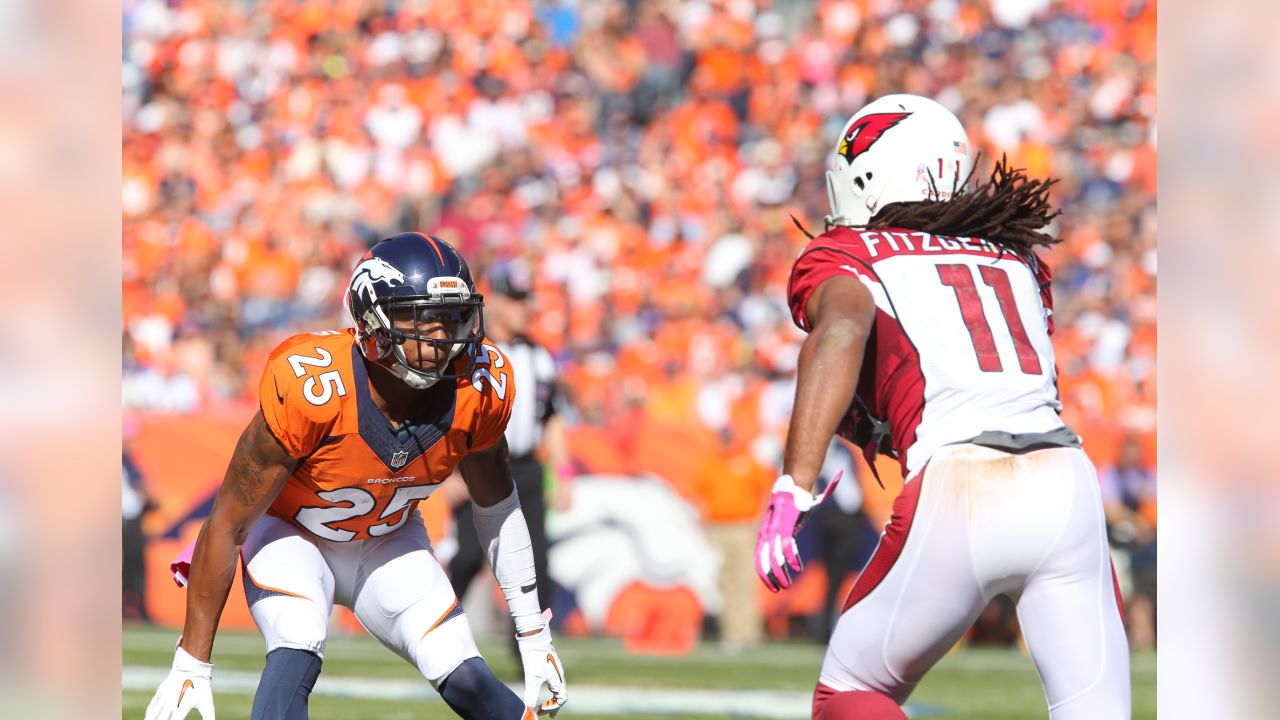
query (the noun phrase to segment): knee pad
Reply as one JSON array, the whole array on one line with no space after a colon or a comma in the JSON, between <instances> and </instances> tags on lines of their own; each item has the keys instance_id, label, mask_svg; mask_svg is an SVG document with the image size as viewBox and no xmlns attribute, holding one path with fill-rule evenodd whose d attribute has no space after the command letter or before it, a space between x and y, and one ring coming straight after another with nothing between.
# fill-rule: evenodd
<instances>
[{"instance_id":1,"label":"knee pad","mask_svg":"<svg viewBox=\"0 0 1280 720\"><path fill-rule=\"evenodd\" d=\"M820 683L815 692L812 713L813 720L906 720L907 716L893 699L883 694L867 691L852 691L840 692Z\"/></svg>"},{"instance_id":2,"label":"knee pad","mask_svg":"<svg viewBox=\"0 0 1280 720\"><path fill-rule=\"evenodd\" d=\"M250 606L250 612L264 639L269 654L278 649L289 648L309 652L323 659L327 631L328 619L320 605L306 598L288 596L270 596L259 600Z\"/></svg>"},{"instance_id":3,"label":"knee pad","mask_svg":"<svg viewBox=\"0 0 1280 720\"><path fill-rule=\"evenodd\" d=\"M451 672L468 659L479 658L480 654L461 606L457 606L440 618L435 617L436 611L418 613L415 619L415 611L428 605L424 603L411 608L397 621L393 636L401 638L410 648L406 655L407 659L416 666L424 677L437 687Z\"/></svg>"},{"instance_id":4,"label":"knee pad","mask_svg":"<svg viewBox=\"0 0 1280 720\"><path fill-rule=\"evenodd\" d=\"M466 720L521 720L526 710L520 698L496 678L481 658L474 657L465 661L452 671L440 684L441 696L454 712Z\"/></svg>"},{"instance_id":5,"label":"knee pad","mask_svg":"<svg viewBox=\"0 0 1280 720\"><path fill-rule=\"evenodd\" d=\"M290 648L279 648L268 653L266 662L252 706L251 720L307 720L309 695L314 686L320 672L322 661L316 653Z\"/></svg>"}]
</instances>

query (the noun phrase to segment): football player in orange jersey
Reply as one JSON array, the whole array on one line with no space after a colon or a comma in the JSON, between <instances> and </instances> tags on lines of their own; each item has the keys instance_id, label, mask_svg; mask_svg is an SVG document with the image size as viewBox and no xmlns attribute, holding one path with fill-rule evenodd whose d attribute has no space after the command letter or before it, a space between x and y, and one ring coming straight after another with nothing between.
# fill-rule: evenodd
<instances>
[{"instance_id":1,"label":"football player in orange jersey","mask_svg":"<svg viewBox=\"0 0 1280 720\"><path fill-rule=\"evenodd\" d=\"M213 720L211 651L217 624L231 586L238 549L247 601L267 644L267 661L252 708L252 720L306 719L308 697L321 669L328 621L334 602L350 608L373 636L416 666L460 717L518 719L558 710L567 699L563 671L539 603L529 534L513 486L504 432L516 392L508 360L483 338L483 300L461 255L446 242L422 233L403 233L376 243L354 269L346 299L356 328L295 335L272 352L259 386L260 408L240 438L209 517L196 542L187 573L190 583L185 626L171 671L147 709L146 720L177 720L193 709ZM416 507L457 467L473 499L476 530L514 619L526 681L523 701L496 679L479 654L464 614L432 550ZM539 704L542 685L548 685L552 698Z\"/></svg>"}]
</instances>

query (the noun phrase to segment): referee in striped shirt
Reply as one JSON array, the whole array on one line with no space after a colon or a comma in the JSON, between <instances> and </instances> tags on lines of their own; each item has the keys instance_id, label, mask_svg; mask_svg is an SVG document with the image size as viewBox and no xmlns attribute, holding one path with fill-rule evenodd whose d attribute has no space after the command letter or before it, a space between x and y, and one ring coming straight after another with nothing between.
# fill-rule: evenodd
<instances>
[{"instance_id":1,"label":"referee in striped shirt","mask_svg":"<svg viewBox=\"0 0 1280 720\"><path fill-rule=\"evenodd\" d=\"M536 456L540 446L547 462L556 472L555 504L558 510L567 509L568 495L563 483L568 478L567 451L563 422L555 412L560 393L558 373L551 353L528 338L532 282L531 272L522 262L513 262L492 266L486 274L490 288L485 297L485 336L507 356L513 369L516 397L506 432L513 478L532 541L539 600L542 608L550 608L551 583L548 571L548 547L545 528L544 464ZM474 532L472 504L468 498L453 510L459 547L449 566L450 579L456 595L461 599L485 561L484 553Z\"/></svg>"}]
</instances>

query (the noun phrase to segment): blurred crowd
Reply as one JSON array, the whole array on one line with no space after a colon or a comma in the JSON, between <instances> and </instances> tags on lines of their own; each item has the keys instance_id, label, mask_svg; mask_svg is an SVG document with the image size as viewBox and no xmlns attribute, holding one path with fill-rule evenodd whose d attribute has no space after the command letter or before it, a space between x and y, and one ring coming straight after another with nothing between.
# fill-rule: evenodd
<instances>
[{"instance_id":1,"label":"blurred crowd","mask_svg":"<svg viewBox=\"0 0 1280 720\"><path fill-rule=\"evenodd\" d=\"M1156 304L1155 0L605 0L224 0L125 0L123 24L123 395L127 411L193 413L250 398L267 353L290 332L348 326L340 301L353 261L375 240L406 228L432 232L458 246L480 277L500 263L526 266L534 279L531 335L551 350L561 369L574 466L578 472L653 472L668 480L716 523L751 519L774 477L790 410L799 341L784 302L789 263L807 241L790 216L819 231L827 208L822 176L843 121L869 99L898 91L933 96L961 117L986 168L1003 153L1034 176L1055 176L1054 201L1065 211L1053 228L1064 241L1045 256L1054 268L1059 384L1067 418L1113 485L1135 468L1154 477ZM1155 522L1154 493L1111 487L1116 522ZM708 460L732 461L743 492L726 494L705 480Z\"/></svg>"}]
</instances>

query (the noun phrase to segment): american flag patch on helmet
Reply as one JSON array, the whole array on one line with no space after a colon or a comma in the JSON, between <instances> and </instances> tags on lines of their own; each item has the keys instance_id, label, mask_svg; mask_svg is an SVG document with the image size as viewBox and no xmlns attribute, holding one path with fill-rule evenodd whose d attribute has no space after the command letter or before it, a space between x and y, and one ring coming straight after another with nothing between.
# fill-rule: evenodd
<instances>
[{"instance_id":1,"label":"american flag patch on helmet","mask_svg":"<svg viewBox=\"0 0 1280 720\"><path fill-rule=\"evenodd\" d=\"M956 152L963 154L968 154L968 147L967 143L957 141L953 141L953 147Z\"/></svg>"}]
</instances>

